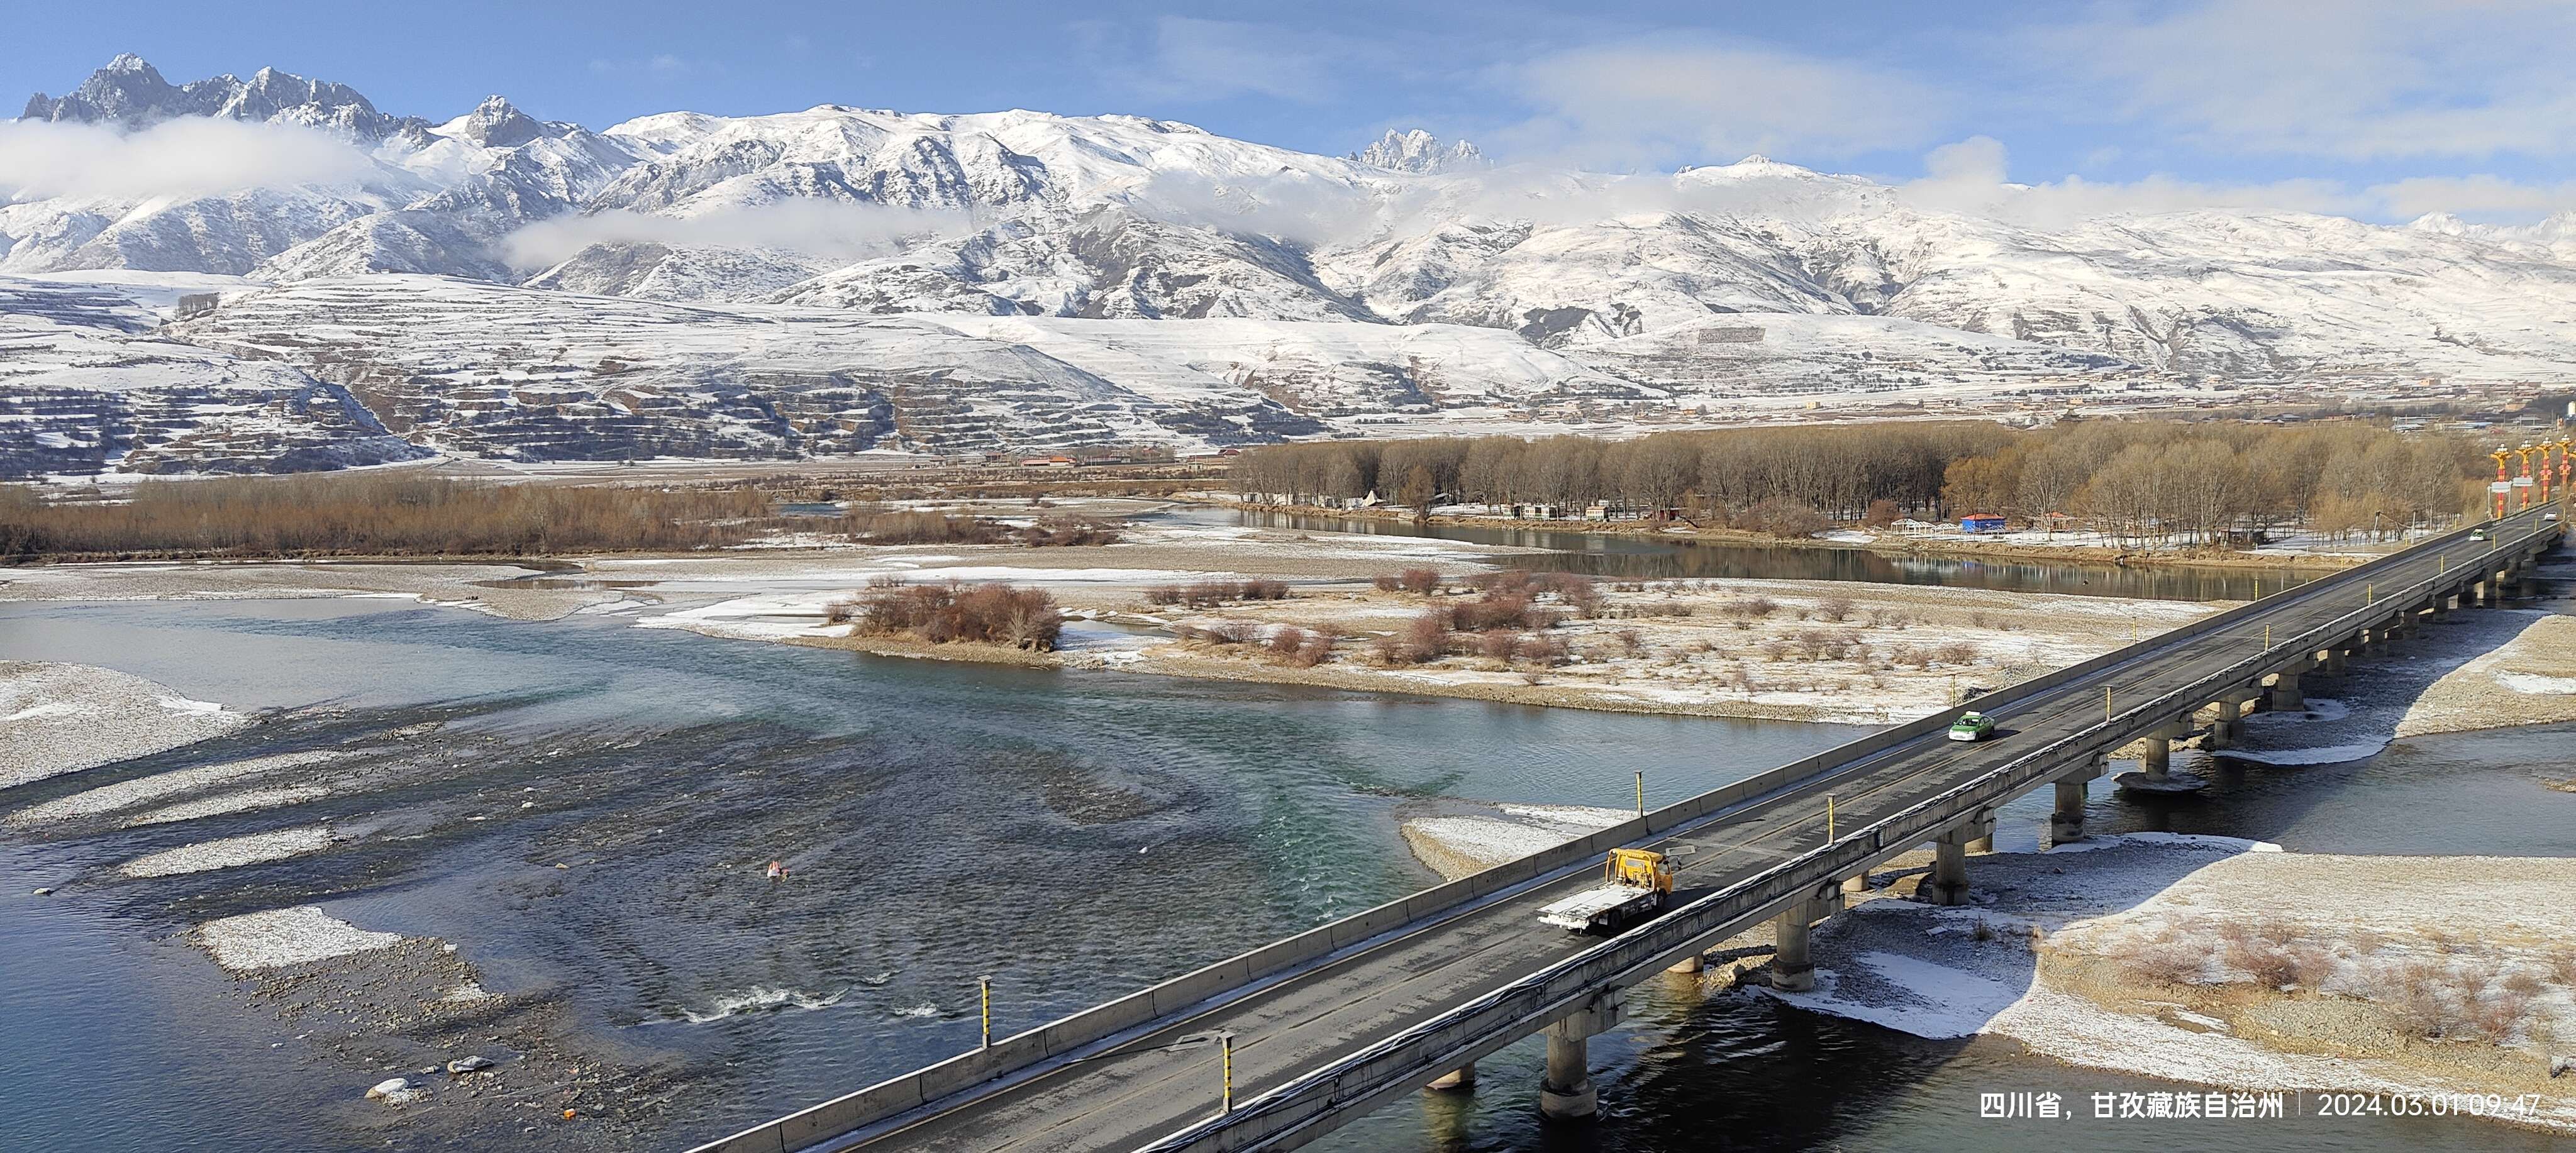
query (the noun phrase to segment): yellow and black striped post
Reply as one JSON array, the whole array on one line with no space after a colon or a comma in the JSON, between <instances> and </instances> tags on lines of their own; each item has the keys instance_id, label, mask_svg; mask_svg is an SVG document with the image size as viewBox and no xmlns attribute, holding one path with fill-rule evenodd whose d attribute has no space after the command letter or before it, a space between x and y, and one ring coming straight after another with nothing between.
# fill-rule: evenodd
<instances>
[{"instance_id":1,"label":"yellow and black striped post","mask_svg":"<svg viewBox=\"0 0 2576 1153\"><path fill-rule=\"evenodd\" d=\"M981 1008L982 1040L981 1047L989 1049L991 1043L992 1022L991 1009L991 977L987 975L978 977Z\"/></svg>"},{"instance_id":2,"label":"yellow and black striped post","mask_svg":"<svg viewBox=\"0 0 2576 1153\"><path fill-rule=\"evenodd\" d=\"M1234 1098L1232 1053L1235 1034L1230 1030L1219 1033L1222 1068L1221 1114L1231 1114Z\"/></svg>"}]
</instances>

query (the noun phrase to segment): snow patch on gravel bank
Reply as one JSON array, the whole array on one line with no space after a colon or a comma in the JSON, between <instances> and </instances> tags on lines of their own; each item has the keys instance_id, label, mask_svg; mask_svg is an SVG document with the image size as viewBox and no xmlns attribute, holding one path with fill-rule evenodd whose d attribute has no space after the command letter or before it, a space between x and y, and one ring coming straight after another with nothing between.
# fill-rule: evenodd
<instances>
[{"instance_id":1,"label":"snow patch on gravel bank","mask_svg":"<svg viewBox=\"0 0 2576 1153\"><path fill-rule=\"evenodd\" d=\"M2344 1013L2348 1000L2293 993L2255 1001L2245 974L2215 969L2240 1000L2175 991L2169 1001L2115 991L2097 1000L2086 965L2123 956L2140 942L2208 936L2213 957L2222 950L2215 926L2261 919L2332 955L2432 956L2457 952L2478 966L2546 975L2545 957L2576 933L2576 910L2562 896L2576 878L2576 861L2539 858L2367 857L2288 853L2269 843L2220 837L2143 833L2102 837L2037 853L2000 853L1978 858L1973 877L1981 905L1937 908L1882 891L1857 899L1849 914L1830 919L1815 932L1816 989L1807 993L1761 992L1797 1006L1938 1039L1993 1033L2065 1062L2229 1090L2334 1090L2391 1093L2492 1092L2501 1078L2542 1076L2547 1054L2528 1046L2495 1049L2494 1065L2472 1054L2453 1064L2426 1064L2375 1049L2294 1051L2265 1044L2246 1024L2305 1019L2301 1005ZM2538 1124L2576 1131L2576 1100L2544 1100ZM2535 1013L2569 1018L2569 993L2554 989L2534 999ZM2458 909L2472 905L2511 913L2463 921ZM2090 856L2060 865L2055 860L2077 851Z\"/></svg>"},{"instance_id":2,"label":"snow patch on gravel bank","mask_svg":"<svg viewBox=\"0 0 2576 1153\"><path fill-rule=\"evenodd\" d=\"M53 662L0 661L0 790L147 755L228 733L252 721L216 703L190 700L150 680L102 668Z\"/></svg>"},{"instance_id":3,"label":"snow patch on gravel bank","mask_svg":"<svg viewBox=\"0 0 2576 1153\"><path fill-rule=\"evenodd\" d=\"M120 866L119 871L127 877L146 878L195 873L284 859L320 850L331 844L336 836L326 827L318 825L221 839L139 857Z\"/></svg>"},{"instance_id":4,"label":"snow patch on gravel bank","mask_svg":"<svg viewBox=\"0 0 2576 1153\"><path fill-rule=\"evenodd\" d=\"M2501 672L2493 675L2498 682L2514 692L2533 695L2576 694L2576 677L2554 677L2514 672Z\"/></svg>"},{"instance_id":5,"label":"snow patch on gravel bank","mask_svg":"<svg viewBox=\"0 0 2576 1153\"><path fill-rule=\"evenodd\" d=\"M223 794L168 806L140 814L124 822L125 828L183 821L298 804L327 795L329 790L315 786L288 786Z\"/></svg>"},{"instance_id":6,"label":"snow patch on gravel bank","mask_svg":"<svg viewBox=\"0 0 2576 1153\"><path fill-rule=\"evenodd\" d=\"M390 947L403 940L399 934L363 930L310 905L223 918L202 924L196 934L216 962L228 970L245 971L299 964Z\"/></svg>"},{"instance_id":7,"label":"snow patch on gravel bank","mask_svg":"<svg viewBox=\"0 0 2576 1153\"><path fill-rule=\"evenodd\" d=\"M104 815L195 790L283 770L327 762L350 755L340 751L314 750L250 758L159 773L92 789L14 812L4 818L7 826L22 827L71 818Z\"/></svg>"},{"instance_id":8,"label":"snow patch on gravel bank","mask_svg":"<svg viewBox=\"0 0 2576 1153\"><path fill-rule=\"evenodd\" d=\"M2230 759L2272 765L2306 765L2333 764L2359 760L2375 755L2387 747L2393 738L2354 743L2290 750L2268 750L2226 749L2215 754Z\"/></svg>"}]
</instances>

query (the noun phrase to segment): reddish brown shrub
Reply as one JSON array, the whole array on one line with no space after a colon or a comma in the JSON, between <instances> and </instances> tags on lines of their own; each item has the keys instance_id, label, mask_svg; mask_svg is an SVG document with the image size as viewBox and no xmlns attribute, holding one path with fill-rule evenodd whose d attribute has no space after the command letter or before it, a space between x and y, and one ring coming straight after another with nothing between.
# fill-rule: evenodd
<instances>
[{"instance_id":1,"label":"reddish brown shrub","mask_svg":"<svg viewBox=\"0 0 2576 1153\"><path fill-rule=\"evenodd\" d=\"M2181 985L2194 983L2202 973L2207 951L2191 943L2167 937L2159 937L2130 950L2121 960L2121 967L2132 979L2162 985Z\"/></svg>"},{"instance_id":2,"label":"reddish brown shrub","mask_svg":"<svg viewBox=\"0 0 2576 1153\"><path fill-rule=\"evenodd\" d=\"M993 583L967 588L952 584L873 587L858 603L864 614L857 620L860 631L875 634L908 634L932 643L964 641L997 644L1040 651L1053 650L1061 634L1062 617L1048 592Z\"/></svg>"}]
</instances>

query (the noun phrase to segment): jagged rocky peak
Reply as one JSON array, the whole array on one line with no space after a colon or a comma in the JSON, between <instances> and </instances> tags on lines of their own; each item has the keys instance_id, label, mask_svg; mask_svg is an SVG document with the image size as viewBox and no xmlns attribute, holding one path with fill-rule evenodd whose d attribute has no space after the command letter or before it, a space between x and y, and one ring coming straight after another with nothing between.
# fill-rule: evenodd
<instances>
[{"instance_id":1,"label":"jagged rocky peak","mask_svg":"<svg viewBox=\"0 0 2576 1153\"><path fill-rule=\"evenodd\" d=\"M181 90L169 84L150 64L134 54L120 54L68 95L56 98L39 91L29 98L21 117L30 120L91 122L116 121L135 124L178 99Z\"/></svg>"},{"instance_id":2,"label":"jagged rocky peak","mask_svg":"<svg viewBox=\"0 0 2576 1153\"><path fill-rule=\"evenodd\" d=\"M340 129L367 140L379 139L400 129L406 121L379 112L366 97L346 85L264 68L246 80L227 74L173 86L149 63L131 53L119 55L69 94L58 98L39 92L28 100L23 116L31 120L110 123L134 130L179 116L217 116L246 121L278 121Z\"/></svg>"},{"instance_id":3,"label":"jagged rocky peak","mask_svg":"<svg viewBox=\"0 0 2576 1153\"><path fill-rule=\"evenodd\" d=\"M487 147L514 147L539 138L545 134L545 126L522 112L500 95L491 95L479 104L472 112L442 128L443 134L459 137Z\"/></svg>"},{"instance_id":4,"label":"jagged rocky peak","mask_svg":"<svg viewBox=\"0 0 2576 1153\"><path fill-rule=\"evenodd\" d=\"M1491 161L1473 144L1463 140L1444 143L1426 130L1413 129L1401 131L1390 130L1366 148L1346 158L1388 170L1427 174L1475 170L1491 166Z\"/></svg>"}]
</instances>

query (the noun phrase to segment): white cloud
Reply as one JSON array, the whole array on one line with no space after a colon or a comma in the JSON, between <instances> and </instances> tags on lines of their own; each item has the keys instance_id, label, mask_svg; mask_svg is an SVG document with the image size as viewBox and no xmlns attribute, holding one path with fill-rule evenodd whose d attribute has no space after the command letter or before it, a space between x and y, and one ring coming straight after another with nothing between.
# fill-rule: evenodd
<instances>
[{"instance_id":1,"label":"white cloud","mask_svg":"<svg viewBox=\"0 0 2576 1153\"><path fill-rule=\"evenodd\" d=\"M2412 156L2563 155L2576 151L2576 71L2565 67L2566 46L2576 42L2576 7L2559 0L2499 0L2428 4L2410 0L2343 0L2329 5L2289 0L2208 0L2143 16L2124 10L2099 10L2089 19L2037 30L2021 41L2016 58L2042 61L2059 91L2048 96L2060 108L2100 107L2117 119L2156 124L2201 147L2362 160Z\"/></svg>"},{"instance_id":2,"label":"white cloud","mask_svg":"<svg viewBox=\"0 0 2576 1153\"><path fill-rule=\"evenodd\" d=\"M1238 178L1220 182L1184 172L1157 173L1129 202L1142 214L1171 222L1241 234L1257 234L1315 247L1351 241L1368 235L1384 217L1384 206L1368 191L1343 184L1286 174L1264 178Z\"/></svg>"},{"instance_id":3,"label":"white cloud","mask_svg":"<svg viewBox=\"0 0 2576 1153\"><path fill-rule=\"evenodd\" d=\"M2434 212L2447 212L2475 222L2524 222L2560 211L2576 209L2576 182L2526 183L2487 173L2453 177L2416 177L2372 186L2369 190L2394 217L2411 218Z\"/></svg>"},{"instance_id":4,"label":"white cloud","mask_svg":"<svg viewBox=\"0 0 2576 1153\"><path fill-rule=\"evenodd\" d=\"M1947 102L1942 94L1904 75L1855 63L1809 57L1759 45L1711 42L1640 41L1573 48L1506 69L1500 76L1537 114L1503 137L1522 151L1585 164L1627 168L1773 152L1834 156L1886 147L1918 145L1938 121Z\"/></svg>"},{"instance_id":5,"label":"white cloud","mask_svg":"<svg viewBox=\"0 0 2576 1153\"><path fill-rule=\"evenodd\" d=\"M721 208L690 216L662 216L622 210L556 217L522 227L504 238L504 252L513 265L527 270L560 263L594 243L656 243L678 247L707 246L780 249L826 259L852 261L879 254L898 240L966 227L964 215L899 207L800 197L754 206Z\"/></svg>"},{"instance_id":6,"label":"white cloud","mask_svg":"<svg viewBox=\"0 0 2576 1153\"><path fill-rule=\"evenodd\" d=\"M2059 229L2084 220L2115 215L2142 215L2199 209L2284 210L2349 214L2365 209L2371 203L2335 181L2291 180L2254 184L2210 184L2157 175L2130 182L2096 182L2072 174L2052 183L2024 184L2008 182L2008 150L1993 138L1979 136L1933 149L1925 158L1926 177L1898 186L1899 197L1920 208L1983 216L2042 230Z\"/></svg>"},{"instance_id":7,"label":"white cloud","mask_svg":"<svg viewBox=\"0 0 2576 1153\"><path fill-rule=\"evenodd\" d=\"M132 133L98 125L0 120L0 197L92 196L119 199L209 195L253 189L316 185L354 186L379 170L363 152L337 137L304 127L191 116L172 120Z\"/></svg>"}]
</instances>

